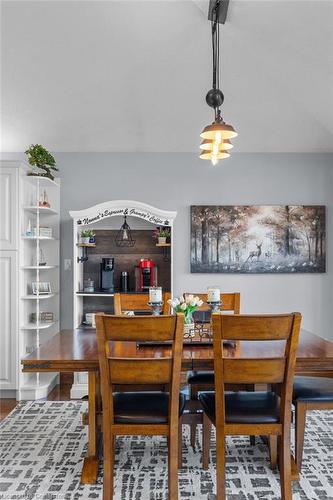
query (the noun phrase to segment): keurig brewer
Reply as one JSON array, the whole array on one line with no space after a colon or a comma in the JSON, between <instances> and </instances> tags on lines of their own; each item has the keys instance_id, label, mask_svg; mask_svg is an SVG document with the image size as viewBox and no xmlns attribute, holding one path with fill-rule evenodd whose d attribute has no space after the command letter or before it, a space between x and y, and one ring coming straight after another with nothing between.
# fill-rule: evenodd
<instances>
[{"instance_id":1,"label":"keurig brewer","mask_svg":"<svg viewBox=\"0 0 333 500\"><path fill-rule=\"evenodd\" d=\"M100 287L102 291L113 293L114 291L114 258L102 258L102 262L100 265Z\"/></svg>"},{"instance_id":2,"label":"keurig brewer","mask_svg":"<svg viewBox=\"0 0 333 500\"><path fill-rule=\"evenodd\" d=\"M136 291L143 292L148 292L150 286L157 286L157 268L154 262L148 258L140 259L139 265L135 267L136 287Z\"/></svg>"}]
</instances>

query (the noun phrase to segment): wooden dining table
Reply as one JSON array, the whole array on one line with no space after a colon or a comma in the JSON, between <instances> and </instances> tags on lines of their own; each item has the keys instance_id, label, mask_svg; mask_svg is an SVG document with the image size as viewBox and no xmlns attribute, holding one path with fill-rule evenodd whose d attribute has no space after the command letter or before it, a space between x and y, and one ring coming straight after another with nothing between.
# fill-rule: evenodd
<instances>
[{"instance_id":1,"label":"wooden dining table","mask_svg":"<svg viewBox=\"0 0 333 500\"><path fill-rule=\"evenodd\" d=\"M98 474L100 434L101 430L101 401L99 385L99 369L96 332L92 330L76 329L59 331L52 339L21 360L24 372L88 372L88 411L83 416L83 422L88 425L88 446L87 455L84 460L81 476L81 483L86 484L96 483ZM296 374L301 375L333 377L333 343L302 329L297 353ZM234 345L228 344L224 346L224 356L235 358L272 358L280 356L283 352L284 346L283 341L268 341L264 342L248 341L241 341ZM213 370L213 346L204 340L200 343L184 342L182 362L182 371L197 370L206 371ZM121 357L146 358L162 357L170 354L171 347L167 345L138 345L132 342L118 342L110 344L112 355ZM292 479L299 479L294 461L292 467Z\"/></svg>"}]
</instances>

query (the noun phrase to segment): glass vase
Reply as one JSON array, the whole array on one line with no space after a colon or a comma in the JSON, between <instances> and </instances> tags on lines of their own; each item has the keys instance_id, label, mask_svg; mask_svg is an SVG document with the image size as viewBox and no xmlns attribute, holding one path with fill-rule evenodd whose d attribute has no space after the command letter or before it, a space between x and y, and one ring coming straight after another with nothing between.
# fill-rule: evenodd
<instances>
[{"instance_id":1,"label":"glass vase","mask_svg":"<svg viewBox=\"0 0 333 500\"><path fill-rule=\"evenodd\" d=\"M195 325L194 324L193 316L192 312L187 312L189 313L184 313L184 338L191 338L195 336L194 329Z\"/></svg>"}]
</instances>

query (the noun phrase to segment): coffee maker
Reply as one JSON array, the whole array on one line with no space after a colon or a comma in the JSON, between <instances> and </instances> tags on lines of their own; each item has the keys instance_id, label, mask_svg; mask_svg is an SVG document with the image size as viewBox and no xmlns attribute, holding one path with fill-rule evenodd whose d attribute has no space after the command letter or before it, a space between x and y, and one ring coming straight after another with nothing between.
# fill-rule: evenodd
<instances>
[{"instance_id":1,"label":"coffee maker","mask_svg":"<svg viewBox=\"0 0 333 500\"><path fill-rule=\"evenodd\" d=\"M101 291L112 293L114 292L114 258L102 258L102 262L100 265L100 287Z\"/></svg>"},{"instance_id":2,"label":"coffee maker","mask_svg":"<svg viewBox=\"0 0 333 500\"><path fill-rule=\"evenodd\" d=\"M148 292L150 286L157 286L157 268L155 264L151 259L140 259L139 265L135 267L136 287L136 291L141 292Z\"/></svg>"}]
</instances>

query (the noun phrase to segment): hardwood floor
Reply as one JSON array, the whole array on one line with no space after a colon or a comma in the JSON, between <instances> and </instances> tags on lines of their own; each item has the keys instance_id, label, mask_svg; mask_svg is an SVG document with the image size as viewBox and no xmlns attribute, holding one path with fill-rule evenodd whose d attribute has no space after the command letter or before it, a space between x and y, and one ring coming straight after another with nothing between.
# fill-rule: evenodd
<instances>
[{"instance_id":1,"label":"hardwood floor","mask_svg":"<svg viewBox=\"0 0 333 500\"><path fill-rule=\"evenodd\" d=\"M70 394L71 384L65 384L57 385L50 393L46 399L53 401L66 401L70 399ZM16 406L19 403L14 399L0 399L0 421L4 419Z\"/></svg>"}]
</instances>

